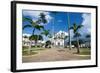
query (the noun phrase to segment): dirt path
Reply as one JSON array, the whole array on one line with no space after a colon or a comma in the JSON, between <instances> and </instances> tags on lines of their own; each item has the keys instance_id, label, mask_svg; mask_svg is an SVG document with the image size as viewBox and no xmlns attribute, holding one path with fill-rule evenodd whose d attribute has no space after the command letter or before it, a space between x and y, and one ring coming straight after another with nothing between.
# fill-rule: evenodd
<instances>
[{"instance_id":1,"label":"dirt path","mask_svg":"<svg viewBox=\"0 0 100 73\"><path fill-rule=\"evenodd\" d=\"M71 51L67 49L63 49L59 48L59 49L54 48L52 49L48 49L38 52L39 53L31 56L23 56L22 59L24 63L31 62L40 62L53 61L58 61L71 60L77 60L90 59L90 56L80 56L72 53L76 51L75 50L71 50Z\"/></svg>"}]
</instances>

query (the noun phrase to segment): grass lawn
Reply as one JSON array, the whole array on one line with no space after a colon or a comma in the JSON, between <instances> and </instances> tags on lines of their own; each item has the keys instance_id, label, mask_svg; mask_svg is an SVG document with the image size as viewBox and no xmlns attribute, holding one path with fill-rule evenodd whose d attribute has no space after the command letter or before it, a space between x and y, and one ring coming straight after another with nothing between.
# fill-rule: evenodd
<instances>
[{"instance_id":1,"label":"grass lawn","mask_svg":"<svg viewBox=\"0 0 100 73\"><path fill-rule=\"evenodd\" d=\"M23 48L22 53L23 56L34 55L39 53L37 52L47 49L45 48L39 48L35 47L37 48L33 47L35 48L31 48L30 55L28 52L28 48Z\"/></svg>"},{"instance_id":2,"label":"grass lawn","mask_svg":"<svg viewBox=\"0 0 100 73\"><path fill-rule=\"evenodd\" d=\"M80 55L91 55L91 49L87 48L80 48Z\"/></svg>"},{"instance_id":3,"label":"grass lawn","mask_svg":"<svg viewBox=\"0 0 100 73\"><path fill-rule=\"evenodd\" d=\"M39 52L32 51L31 50L29 55L28 51L23 51L22 54L24 56L33 55L38 53Z\"/></svg>"}]
</instances>

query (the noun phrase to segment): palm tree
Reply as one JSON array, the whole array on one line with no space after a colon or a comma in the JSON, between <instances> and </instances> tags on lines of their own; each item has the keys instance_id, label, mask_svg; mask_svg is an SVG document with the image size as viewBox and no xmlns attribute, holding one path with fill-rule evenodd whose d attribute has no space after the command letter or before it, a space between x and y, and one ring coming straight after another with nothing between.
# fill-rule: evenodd
<instances>
[{"instance_id":1,"label":"palm tree","mask_svg":"<svg viewBox=\"0 0 100 73\"><path fill-rule=\"evenodd\" d=\"M30 24L28 24L23 27L23 29L29 27L33 28L33 35L36 29L38 30L44 29L44 27L42 25L39 25L40 23L46 24L47 22L46 18L44 13L40 13L39 17L40 16L37 21L34 21L31 18L28 18L28 17L23 17L23 23L24 21L28 21ZM31 24L31 25L30 25Z\"/></svg>"},{"instance_id":2,"label":"palm tree","mask_svg":"<svg viewBox=\"0 0 100 73\"><path fill-rule=\"evenodd\" d=\"M35 35L34 34L34 33L36 29L39 30L43 29L45 28L41 25L38 25L36 21L35 23L31 18L25 17L23 17L23 22L26 21L30 23L31 24L28 24L24 26L23 25L23 30L26 28L32 28L33 29L32 32L32 36L34 36L34 38L38 37ZM28 39L30 39L29 52L30 53L32 43L30 38ZM36 40L36 39L33 40L37 41Z\"/></svg>"},{"instance_id":3,"label":"palm tree","mask_svg":"<svg viewBox=\"0 0 100 73\"><path fill-rule=\"evenodd\" d=\"M76 37L77 45L77 53L79 54L80 53L79 46L79 36L81 36L81 34L77 31L82 27L84 26L82 25L77 25L75 22L72 27L69 28L72 29L74 34L75 39Z\"/></svg>"},{"instance_id":4,"label":"palm tree","mask_svg":"<svg viewBox=\"0 0 100 73\"><path fill-rule=\"evenodd\" d=\"M30 24L25 25L23 28L24 31L24 29L30 27L28 28L33 28L33 33L32 33L33 35L36 29L39 30L43 29L45 28L41 25L38 25L36 21L35 23L31 18L25 17L23 17L23 21L28 21Z\"/></svg>"},{"instance_id":5,"label":"palm tree","mask_svg":"<svg viewBox=\"0 0 100 73\"><path fill-rule=\"evenodd\" d=\"M44 16L47 16L43 13L40 13L40 18L41 22L45 24L46 23L47 23L46 17Z\"/></svg>"},{"instance_id":6,"label":"palm tree","mask_svg":"<svg viewBox=\"0 0 100 73\"><path fill-rule=\"evenodd\" d=\"M76 38L77 46L77 53L80 53L79 47L80 49L79 44L79 38L81 35L81 34L77 32L74 34L74 38Z\"/></svg>"},{"instance_id":7,"label":"palm tree","mask_svg":"<svg viewBox=\"0 0 100 73\"><path fill-rule=\"evenodd\" d=\"M43 29L44 31L44 26L38 24L43 23L45 23L43 24L47 23L47 21L45 17L45 14L44 13L40 13L40 17L37 21L33 21L31 18L25 17L23 15L23 22L26 21L30 23L28 24L24 26L23 25L23 30L26 28L32 28L33 29L32 34L32 38L30 39L29 37L30 40L34 38L35 42L38 40L35 40L39 37L35 35L34 34L34 33L36 29L39 30ZM30 41L29 50L30 52L31 47L31 43Z\"/></svg>"}]
</instances>

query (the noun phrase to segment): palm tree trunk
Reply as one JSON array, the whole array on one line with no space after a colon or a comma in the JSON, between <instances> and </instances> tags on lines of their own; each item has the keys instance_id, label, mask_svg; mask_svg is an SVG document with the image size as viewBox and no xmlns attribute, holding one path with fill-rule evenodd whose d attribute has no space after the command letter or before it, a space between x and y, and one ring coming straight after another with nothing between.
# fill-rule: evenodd
<instances>
[{"instance_id":1,"label":"palm tree trunk","mask_svg":"<svg viewBox=\"0 0 100 73\"><path fill-rule=\"evenodd\" d=\"M77 36L77 54L81 53L80 52L79 41Z\"/></svg>"},{"instance_id":2,"label":"palm tree trunk","mask_svg":"<svg viewBox=\"0 0 100 73\"><path fill-rule=\"evenodd\" d=\"M35 47L37 47L37 42L38 42L37 38L33 41L35 41Z\"/></svg>"},{"instance_id":3,"label":"palm tree trunk","mask_svg":"<svg viewBox=\"0 0 100 73\"><path fill-rule=\"evenodd\" d=\"M31 40L29 43L29 47L28 54L30 54L31 50Z\"/></svg>"},{"instance_id":4,"label":"palm tree trunk","mask_svg":"<svg viewBox=\"0 0 100 73\"><path fill-rule=\"evenodd\" d=\"M34 27L32 35L33 34L34 36L35 29Z\"/></svg>"},{"instance_id":5,"label":"palm tree trunk","mask_svg":"<svg viewBox=\"0 0 100 73\"><path fill-rule=\"evenodd\" d=\"M38 34L36 41L35 42L37 48L38 46L38 42L39 36Z\"/></svg>"}]
</instances>

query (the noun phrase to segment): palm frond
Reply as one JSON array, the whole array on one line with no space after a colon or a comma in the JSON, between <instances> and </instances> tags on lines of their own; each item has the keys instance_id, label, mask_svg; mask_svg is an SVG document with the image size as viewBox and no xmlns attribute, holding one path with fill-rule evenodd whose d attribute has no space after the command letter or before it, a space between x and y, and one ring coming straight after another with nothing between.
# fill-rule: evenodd
<instances>
[{"instance_id":1,"label":"palm frond","mask_svg":"<svg viewBox=\"0 0 100 73\"><path fill-rule=\"evenodd\" d=\"M40 13L40 17L38 23L39 21L45 24L46 22L47 24L46 15L44 13Z\"/></svg>"},{"instance_id":2,"label":"palm frond","mask_svg":"<svg viewBox=\"0 0 100 73\"><path fill-rule=\"evenodd\" d=\"M32 24L32 19L27 17L23 17L23 21L27 21Z\"/></svg>"},{"instance_id":3,"label":"palm frond","mask_svg":"<svg viewBox=\"0 0 100 73\"><path fill-rule=\"evenodd\" d=\"M35 25L34 27L39 30L40 30L45 28L41 25Z\"/></svg>"},{"instance_id":4,"label":"palm frond","mask_svg":"<svg viewBox=\"0 0 100 73\"><path fill-rule=\"evenodd\" d=\"M40 13L39 17L40 15L40 18L45 18L46 15L44 13Z\"/></svg>"},{"instance_id":5,"label":"palm frond","mask_svg":"<svg viewBox=\"0 0 100 73\"><path fill-rule=\"evenodd\" d=\"M41 22L41 19L39 19L35 22L38 24L42 23Z\"/></svg>"},{"instance_id":6,"label":"palm frond","mask_svg":"<svg viewBox=\"0 0 100 73\"><path fill-rule=\"evenodd\" d=\"M35 28L38 30L40 30L41 29L38 24L37 26L36 24Z\"/></svg>"},{"instance_id":7,"label":"palm frond","mask_svg":"<svg viewBox=\"0 0 100 73\"><path fill-rule=\"evenodd\" d=\"M78 25L77 28L77 30L82 27L84 26L82 25Z\"/></svg>"},{"instance_id":8,"label":"palm frond","mask_svg":"<svg viewBox=\"0 0 100 73\"><path fill-rule=\"evenodd\" d=\"M44 29L44 26L40 25L38 26L42 29Z\"/></svg>"},{"instance_id":9,"label":"palm frond","mask_svg":"<svg viewBox=\"0 0 100 73\"><path fill-rule=\"evenodd\" d=\"M32 27L32 25L25 25L24 27L23 25L23 31L25 28Z\"/></svg>"},{"instance_id":10,"label":"palm frond","mask_svg":"<svg viewBox=\"0 0 100 73\"><path fill-rule=\"evenodd\" d=\"M34 27L39 24L35 23L37 22L32 21L32 26Z\"/></svg>"},{"instance_id":11,"label":"palm frond","mask_svg":"<svg viewBox=\"0 0 100 73\"><path fill-rule=\"evenodd\" d=\"M77 26L78 26L75 22L73 25L73 29L76 30L77 30Z\"/></svg>"},{"instance_id":12,"label":"palm frond","mask_svg":"<svg viewBox=\"0 0 100 73\"><path fill-rule=\"evenodd\" d=\"M50 35L49 34L49 30L45 30L40 34L44 34L46 36Z\"/></svg>"},{"instance_id":13,"label":"palm frond","mask_svg":"<svg viewBox=\"0 0 100 73\"><path fill-rule=\"evenodd\" d=\"M45 24L47 23L47 20L45 19L40 20Z\"/></svg>"}]
</instances>

